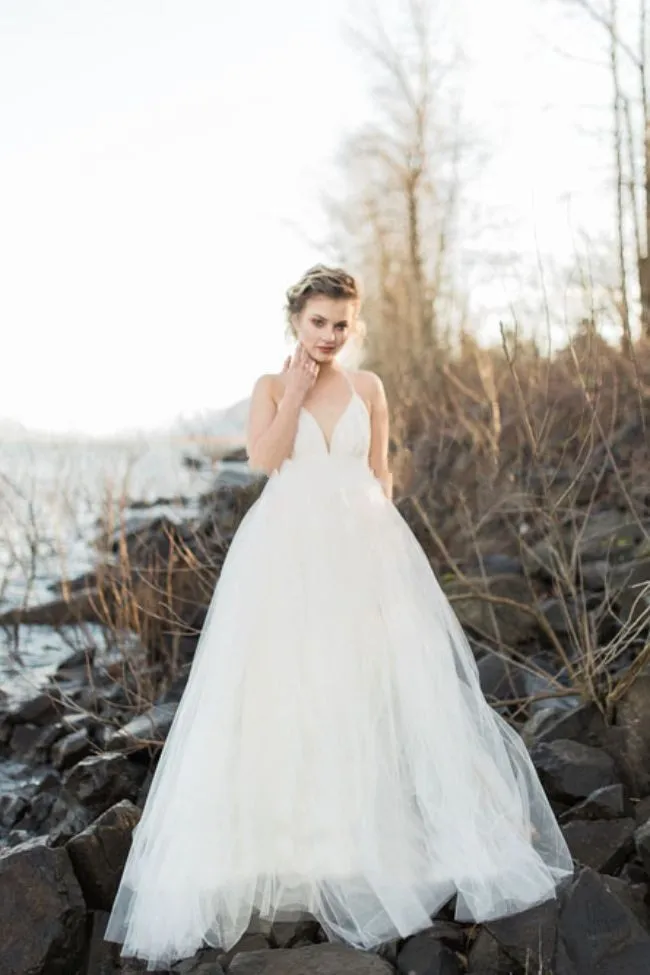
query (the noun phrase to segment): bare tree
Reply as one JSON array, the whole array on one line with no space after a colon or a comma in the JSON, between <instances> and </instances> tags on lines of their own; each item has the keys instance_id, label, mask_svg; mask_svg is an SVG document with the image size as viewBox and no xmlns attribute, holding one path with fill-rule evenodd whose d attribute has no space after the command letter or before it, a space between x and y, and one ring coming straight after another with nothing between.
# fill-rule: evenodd
<instances>
[{"instance_id":1,"label":"bare tree","mask_svg":"<svg viewBox=\"0 0 650 975\"><path fill-rule=\"evenodd\" d=\"M340 235L338 250L360 270L366 286L365 308L374 323L369 352L389 371L410 373L425 351L440 344L437 298L445 286L459 200L459 158L462 153L462 140L455 135L449 118L451 101L444 85L451 70L433 36L432 21L438 12L434 0L410 0L405 6L398 41L376 11L362 26L349 26L348 36L372 70L375 119L347 140L339 157L345 175L346 199L338 205L327 203Z\"/></svg>"},{"instance_id":2,"label":"bare tree","mask_svg":"<svg viewBox=\"0 0 650 975\"><path fill-rule=\"evenodd\" d=\"M610 0L610 21L612 28L610 35L610 59L613 89L614 151L616 166L616 191L617 245L619 268L620 292L620 312L622 327L622 346L628 356L632 349L632 338L630 322L630 311L628 297L628 280L625 253L625 206L623 152L623 127L626 117L624 109L625 100L621 88L619 65L619 46L616 39L618 35L618 0Z\"/></svg>"},{"instance_id":3,"label":"bare tree","mask_svg":"<svg viewBox=\"0 0 650 975\"><path fill-rule=\"evenodd\" d=\"M631 3L625 5L627 18L636 17L637 48L625 37L617 0L609 0L607 9L598 5L598 0L564 0L565 4L578 7L606 34L609 50L609 60L613 89L614 150L616 171L617 243L621 300L619 304L622 326L624 347L630 347L630 314L629 295L632 285L640 299L640 313L642 334L650 339L650 113L647 84L648 62L648 38L646 0L639 0L635 16ZM629 268L626 256L627 227L632 227L634 246L634 260ZM631 87L623 82L623 63L631 72ZM626 148L624 152L624 131Z\"/></svg>"}]
</instances>

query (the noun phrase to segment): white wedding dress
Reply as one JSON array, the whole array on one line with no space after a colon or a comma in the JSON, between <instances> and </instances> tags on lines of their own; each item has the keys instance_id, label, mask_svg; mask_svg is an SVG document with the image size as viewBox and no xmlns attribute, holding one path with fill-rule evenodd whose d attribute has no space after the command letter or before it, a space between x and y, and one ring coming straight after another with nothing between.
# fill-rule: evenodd
<instances>
[{"instance_id":1,"label":"white wedding dress","mask_svg":"<svg viewBox=\"0 0 650 975\"><path fill-rule=\"evenodd\" d=\"M231 544L203 626L188 683L157 766L105 932L105 939L124 943L120 953L148 959L148 971L193 954L204 942L228 951L246 930L253 915L284 920L307 912L319 920L328 937L365 950L428 927L432 915L456 893L455 919L481 921L520 911L555 895L556 883L573 872L571 856L520 737L484 700L470 646L414 535L369 468L370 421L366 405L350 382L351 396L328 443L313 414L302 408L292 455L272 475L243 520Z\"/></svg>"}]
</instances>

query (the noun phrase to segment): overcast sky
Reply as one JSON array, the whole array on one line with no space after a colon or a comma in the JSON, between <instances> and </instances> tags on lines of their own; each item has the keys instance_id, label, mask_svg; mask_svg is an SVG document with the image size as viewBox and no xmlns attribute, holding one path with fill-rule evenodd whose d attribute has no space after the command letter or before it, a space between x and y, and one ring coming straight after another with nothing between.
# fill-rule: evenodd
<instances>
[{"instance_id":1,"label":"overcast sky","mask_svg":"<svg viewBox=\"0 0 650 975\"><path fill-rule=\"evenodd\" d=\"M318 246L327 229L319 208L319 193L337 178L333 160L345 136L371 115L367 66L341 34L346 16L363 8L347 0L253 0L239 5L209 0L0 0L0 353L2 357L0 416L54 431L110 432L131 427L162 426L180 415L226 406L247 395L258 374L279 368L285 353L282 308L286 288L323 255ZM603 192L609 163L591 132L606 123L607 77L594 63L589 30L575 30L553 0L440 0L470 65L465 71L466 109L494 153L473 191L514 216L517 236L504 242L532 255L535 245L568 260L577 224L605 222ZM477 290L473 304L491 300ZM562 52L579 53L582 60L567 59Z\"/></svg>"}]
</instances>

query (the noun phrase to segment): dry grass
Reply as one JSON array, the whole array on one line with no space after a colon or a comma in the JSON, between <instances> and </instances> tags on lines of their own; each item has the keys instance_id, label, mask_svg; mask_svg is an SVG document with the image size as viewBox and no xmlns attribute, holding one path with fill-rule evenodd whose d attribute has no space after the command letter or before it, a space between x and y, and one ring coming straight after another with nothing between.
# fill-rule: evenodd
<instances>
[{"instance_id":1,"label":"dry grass","mask_svg":"<svg viewBox=\"0 0 650 975\"><path fill-rule=\"evenodd\" d=\"M401 508L458 608L470 600L486 604L484 632L473 631L485 648L529 666L529 646L524 653L510 643L501 623L508 611L530 615L543 641L563 664L571 686L587 699L597 700L606 711L647 661L650 614L647 583L620 586L621 564L650 555L649 417L650 347L640 344L631 359L606 344L591 330L578 335L569 347L553 358L542 356L532 343L522 345L504 333L500 348L483 349L467 338L454 355L439 348L421 351L412 369L406 360L372 363L385 378L393 408L394 456ZM515 586L500 592L492 563L505 556L517 561L523 571ZM611 670L628 655L636 661L622 679L611 682ZM551 627L545 608L551 600L562 622ZM596 598L591 577L598 567L602 584ZM557 694L567 694L567 680L557 686Z\"/></svg>"},{"instance_id":2,"label":"dry grass","mask_svg":"<svg viewBox=\"0 0 650 975\"><path fill-rule=\"evenodd\" d=\"M383 375L392 409L393 455L398 505L421 542L463 623L472 605L471 634L476 645L541 675L530 652L541 645L556 655L565 672L537 697L577 694L608 711L650 656L648 583L633 587L620 584L621 564L650 555L650 510L648 416L650 349L640 345L630 360L591 333L585 333L554 359L542 356L533 344L522 345L504 334L501 347L485 350L466 337L458 351L426 350L410 362L403 358L370 364ZM188 662L232 535L259 487L206 503L205 518L191 530L170 524L129 534L125 520L126 500L107 493L103 520L107 545L89 601L91 615L103 623L122 657L110 670L114 679L126 688L134 713L146 708ZM33 576L38 539L33 524L27 526L26 590ZM518 574L494 574L494 559L513 558L522 569ZM531 697L506 701L514 713L526 712ZM532 642L522 645L514 636L529 620ZM599 566L601 584L596 594L589 576ZM64 588L63 595L73 607L75 594ZM554 604L555 621L549 620L548 601ZM597 538L599 523L606 534Z\"/></svg>"}]
</instances>

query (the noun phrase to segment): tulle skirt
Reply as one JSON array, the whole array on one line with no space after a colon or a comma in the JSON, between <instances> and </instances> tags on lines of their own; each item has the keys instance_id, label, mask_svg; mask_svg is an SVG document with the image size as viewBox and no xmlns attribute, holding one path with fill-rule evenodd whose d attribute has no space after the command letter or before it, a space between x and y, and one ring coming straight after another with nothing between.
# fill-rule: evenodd
<instances>
[{"instance_id":1,"label":"tulle skirt","mask_svg":"<svg viewBox=\"0 0 650 975\"><path fill-rule=\"evenodd\" d=\"M191 955L204 943L229 950L247 929L254 914L273 920L314 915L329 937L366 950L426 928L439 908L455 895L455 919L480 921L518 912L553 896L558 881L572 873L572 858L519 735L484 701L471 648L414 535L365 464L351 458L325 457L283 464L246 515L232 543L208 611L185 692L155 772L141 820L138 825L104 937L123 943L122 953L148 959L150 970Z\"/></svg>"}]
</instances>

